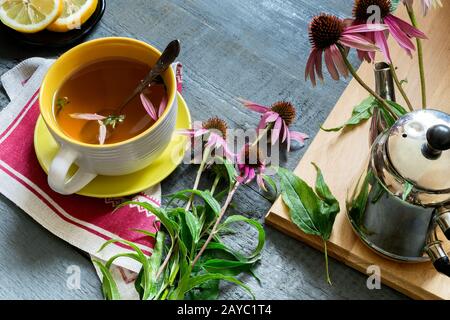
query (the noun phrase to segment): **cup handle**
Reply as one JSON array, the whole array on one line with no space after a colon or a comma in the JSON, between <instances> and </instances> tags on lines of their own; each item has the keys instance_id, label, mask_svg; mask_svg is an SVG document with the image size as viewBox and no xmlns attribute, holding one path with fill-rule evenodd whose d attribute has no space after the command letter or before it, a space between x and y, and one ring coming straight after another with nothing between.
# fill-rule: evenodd
<instances>
[{"instance_id":1,"label":"cup handle","mask_svg":"<svg viewBox=\"0 0 450 320\"><path fill-rule=\"evenodd\" d=\"M49 170L48 179L49 186L55 191L64 195L69 195L78 192L93 180L97 175L97 174L85 171L84 169L80 168L76 171L72 177L67 177L70 168L74 163L78 156L77 152L65 146L62 146L58 154L53 160Z\"/></svg>"}]
</instances>

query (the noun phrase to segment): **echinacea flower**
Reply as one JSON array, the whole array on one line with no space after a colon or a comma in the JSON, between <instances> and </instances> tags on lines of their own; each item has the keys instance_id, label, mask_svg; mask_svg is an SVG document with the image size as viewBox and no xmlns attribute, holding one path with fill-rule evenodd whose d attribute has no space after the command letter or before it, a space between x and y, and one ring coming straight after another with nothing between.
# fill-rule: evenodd
<instances>
[{"instance_id":1,"label":"echinacea flower","mask_svg":"<svg viewBox=\"0 0 450 320\"><path fill-rule=\"evenodd\" d=\"M443 5L441 1L442 0L421 0L422 8L423 15L426 16L429 10L429 9L433 8L442 7ZM410 9L412 9L414 0L402 0L403 3Z\"/></svg>"},{"instance_id":2,"label":"echinacea flower","mask_svg":"<svg viewBox=\"0 0 450 320\"><path fill-rule=\"evenodd\" d=\"M312 47L305 71L305 81L309 78L314 86L316 85L316 74L322 82L323 81L322 64L322 56L324 55L327 68L331 76L335 80L339 80L339 75L346 77L348 76L348 71L338 46L345 49L352 48L364 51L372 52L379 49L372 41L364 35L372 32L382 32L387 29L387 26L382 24L374 24L366 25L364 24L349 26L342 20L335 16L326 14L321 14L313 18L309 27L309 36Z\"/></svg>"},{"instance_id":3,"label":"echinacea flower","mask_svg":"<svg viewBox=\"0 0 450 320\"><path fill-rule=\"evenodd\" d=\"M165 93L164 85L160 84L155 84L150 86L150 87L146 89L147 91L140 94L140 98L143 105L145 109L153 121L157 121L161 116L165 110L166 109L168 100L167 101L167 96ZM148 97L149 96L153 94L158 90L162 90L162 98L159 106L157 110L152 102Z\"/></svg>"},{"instance_id":4,"label":"echinacea flower","mask_svg":"<svg viewBox=\"0 0 450 320\"><path fill-rule=\"evenodd\" d=\"M257 184L262 190L267 191L264 181L263 176L266 170L266 165L264 161L262 156L257 147L253 147L248 144L245 144L237 160L237 164L239 171L239 176L236 178L238 182L244 184L248 184L256 178Z\"/></svg>"},{"instance_id":5,"label":"echinacea flower","mask_svg":"<svg viewBox=\"0 0 450 320\"><path fill-rule=\"evenodd\" d=\"M177 133L183 135L191 137L198 137L207 135L207 139L205 147L210 149L212 151L223 151L223 154L226 158L231 160L234 159L234 155L229 149L226 141L227 129L227 125L225 121L217 117L213 117L201 123L198 122L194 123L193 129L185 129L177 130Z\"/></svg>"},{"instance_id":6,"label":"echinacea flower","mask_svg":"<svg viewBox=\"0 0 450 320\"><path fill-rule=\"evenodd\" d=\"M287 140L287 150L290 151L291 140L294 140L298 142L303 146L305 139L309 139L307 135L303 133L289 130L289 126L292 125L296 117L296 109L291 103L284 101L275 102L271 107L264 106L247 100L240 99L244 106L251 110L262 114L258 127L258 131L266 129L268 125L272 125L271 140L272 146L281 138L283 143Z\"/></svg>"},{"instance_id":7,"label":"echinacea flower","mask_svg":"<svg viewBox=\"0 0 450 320\"><path fill-rule=\"evenodd\" d=\"M97 121L99 127L99 131L98 140L100 145L103 145L105 142L107 134L107 127L109 124L114 130L118 123L122 123L125 119L125 115L114 116L116 115L111 115L107 117L94 113L95 114L89 113L74 113L69 115L70 117L81 120L92 121Z\"/></svg>"},{"instance_id":8,"label":"echinacea flower","mask_svg":"<svg viewBox=\"0 0 450 320\"><path fill-rule=\"evenodd\" d=\"M373 11L369 8L374 7L379 8L381 22L387 25L389 32L399 45L405 50L408 55L412 57L412 52L416 48L411 40L412 38L427 39L426 35L422 32L407 22L397 17L391 13L392 4L390 0L355 0L353 11L354 20L352 25L355 26L363 24L364 25L372 19ZM387 42L387 32L380 30L365 35L370 39L380 48L388 62L391 62L391 59L389 49ZM359 50L358 55L361 60L374 61L375 56L375 52L366 52Z\"/></svg>"}]
</instances>

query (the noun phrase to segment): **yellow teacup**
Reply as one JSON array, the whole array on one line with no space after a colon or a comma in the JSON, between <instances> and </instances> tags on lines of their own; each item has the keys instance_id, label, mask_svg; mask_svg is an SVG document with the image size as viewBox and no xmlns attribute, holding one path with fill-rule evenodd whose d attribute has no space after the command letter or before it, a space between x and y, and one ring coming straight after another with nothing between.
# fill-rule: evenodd
<instances>
[{"instance_id":1,"label":"yellow teacup","mask_svg":"<svg viewBox=\"0 0 450 320\"><path fill-rule=\"evenodd\" d=\"M72 194L77 192L87 185L98 175L118 176L135 172L146 167L162 153L169 143L175 127L177 113L176 86L175 74L171 68L161 75L167 87L168 101L166 109L162 115L154 125L142 133L128 140L119 143L103 145L96 145L86 144L73 139L65 134L58 125L52 110L56 92L65 81L69 77L82 66L101 59L124 57L140 61L153 66L161 54L158 50L146 43L134 39L113 37L98 39L84 43L70 50L64 54L52 65L44 79L41 87L39 100L41 114L51 134L61 147L59 152L51 164L48 176L49 185L55 191L62 194ZM73 176L69 176L69 170L74 163L79 167Z\"/></svg>"}]
</instances>

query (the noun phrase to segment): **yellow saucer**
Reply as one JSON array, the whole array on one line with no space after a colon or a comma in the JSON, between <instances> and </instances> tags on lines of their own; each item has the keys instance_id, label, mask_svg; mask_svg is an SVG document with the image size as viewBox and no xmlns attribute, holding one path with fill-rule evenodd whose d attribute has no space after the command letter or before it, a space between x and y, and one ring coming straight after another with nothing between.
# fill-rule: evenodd
<instances>
[{"instance_id":1,"label":"yellow saucer","mask_svg":"<svg viewBox=\"0 0 450 320\"><path fill-rule=\"evenodd\" d=\"M170 143L161 156L146 168L132 174L120 176L98 176L88 185L77 194L90 197L101 198L106 198L121 197L135 194L145 190L160 182L172 173L181 162L185 154L187 139L186 137L174 134ZM38 161L47 174L51 163L59 150L59 146L53 138L47 128L41 116L40 116L35 127L34 140L34 146ZM191 119L189 110L183 98L178 93L178 112L177 116L176 129L183 129L191 127Z\"/></svg>"}]
</instances>

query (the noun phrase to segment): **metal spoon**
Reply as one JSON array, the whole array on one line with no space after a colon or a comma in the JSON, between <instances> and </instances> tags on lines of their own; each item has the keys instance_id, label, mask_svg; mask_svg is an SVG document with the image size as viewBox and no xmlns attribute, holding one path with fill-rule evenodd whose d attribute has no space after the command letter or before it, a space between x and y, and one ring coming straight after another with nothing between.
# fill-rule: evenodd
<instances>
[{"instance_id":1,"label":"metal spoon","mask_svg":"<svg viewBox=\"0 0 450 320\"><path fill-rule=\"evenodd\" d=\"M168 69L178 56L180 52L180 44L179 40L172 40L167 46L155 64L151 69L147 75L139 84L136 88L122 103L118 108L114 109L106 109L97 113L106 116L116 115L120 115L123 111L126 106L138 95L142 93L144 89L148 87L156 78ZM94 139L91 137L87 137L86 133L92 131L87 129L91 126L98 126L95 121L90 121L82 128L81 135L86 137L83 137L89 141ZM111 133L109 129L107 132L107 137L109 137Z\"/></svg>"},{"instance_id":2,"label":"metal spoon","mask_svg":"<svg viewBox=\"0 0 450 320\"><path fill-rule=\"evenodd\" d=\"M156 63L152 68L145 78L138 86L133 92L122 104L117 110L114 114L120 115L123 110L133 98L140 94L143 90L155 80L157 76L161 75L165 71L166 71L175 60L178 56L180 52L180 44L179 40L174 40L170 42Z\"/></svg>"}]
</instances>

